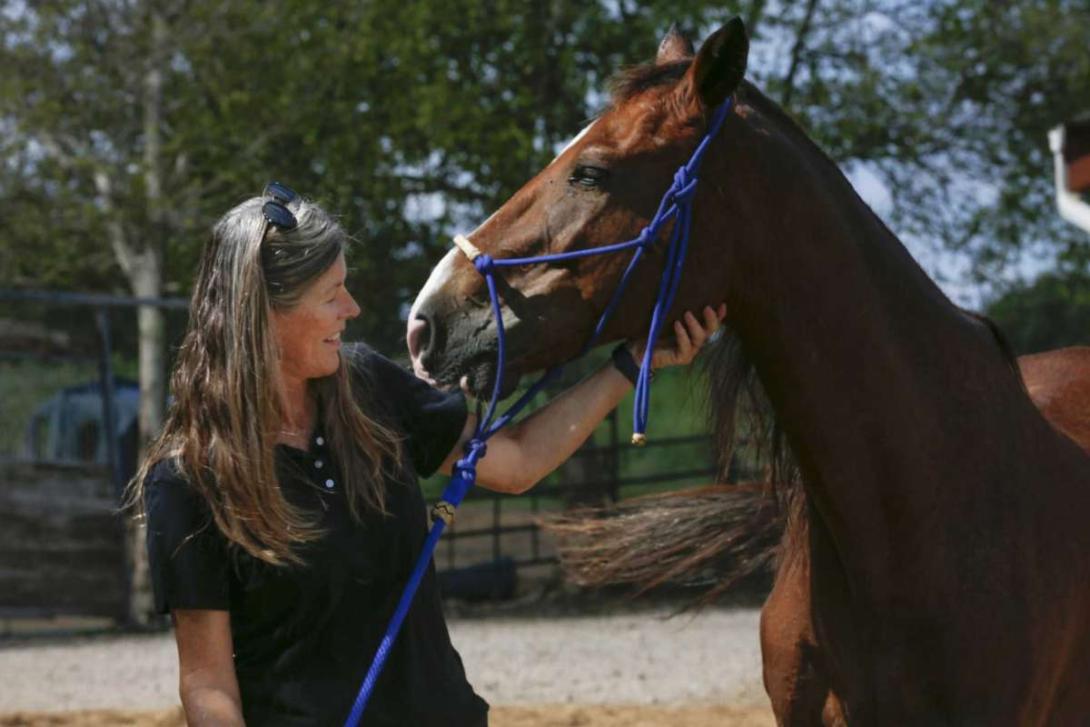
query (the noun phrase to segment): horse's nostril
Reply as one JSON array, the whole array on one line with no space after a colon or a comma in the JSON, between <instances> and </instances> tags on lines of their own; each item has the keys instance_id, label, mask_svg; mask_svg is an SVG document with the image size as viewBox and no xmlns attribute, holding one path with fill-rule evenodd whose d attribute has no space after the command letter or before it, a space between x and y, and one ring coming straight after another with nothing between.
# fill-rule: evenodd
<instances>
[{"instance_id":1,"label":"horse's nostril","mask_svg":"<svg viewBox=\"0 0 1090 727\"><path fill-rule=\"evenodd\" d=\"M418 314L408 323L407 336L407 343L410 355L413 360L418 360L426 351L430 342L430 327L426 319Z\"/></svg>"}]
</instances>

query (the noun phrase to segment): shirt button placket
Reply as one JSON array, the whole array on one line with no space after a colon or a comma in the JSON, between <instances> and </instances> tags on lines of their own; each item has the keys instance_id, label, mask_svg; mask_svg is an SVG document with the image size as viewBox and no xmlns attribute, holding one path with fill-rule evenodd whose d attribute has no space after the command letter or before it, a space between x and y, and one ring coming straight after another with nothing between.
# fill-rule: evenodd
<instances>
[{"instance_id":1,"label":"shirt button placket","mask_svg":"<svg viewBox=\"0 0 1090 727\"><path fill-rule=\"evenodd\" d=\"M334 489L336 482L331 478L329 478L324 481L324 486L328 489ZM314 462L314 466L316 470L322 469L324 465L324 461L320 458L317 458ZM318 447L322 447L325 443L324 436L318 435L315 439L315 443Z\"/></svg>"}]
</instances>

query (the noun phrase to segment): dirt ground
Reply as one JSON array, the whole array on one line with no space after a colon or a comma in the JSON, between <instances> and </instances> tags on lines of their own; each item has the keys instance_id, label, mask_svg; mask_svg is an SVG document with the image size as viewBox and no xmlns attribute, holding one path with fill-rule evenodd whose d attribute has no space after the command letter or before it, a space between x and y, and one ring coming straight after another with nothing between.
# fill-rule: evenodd
<instances>
[{"instance_id":1,"label":"dirt ground","mask_svg":"<svg viewBox=\"0 0 1090 727\"><path fill-rule=\"evenodd\" d=\"M674 601L638 606L608 600L599 594L592 603L555 601L448 609L451 638L462 657L470 683L492 706L491 727L753 727L774 725L761 681L757 608L746 604L678 615ZM13 634L0 640L0 726L91 727L177 727L184 724L177 702L177 654L171 632L139 634L105 632L83 635Z\"/></svg>"},{"instance_id":2,"label":"dirt ground","mask_svg":"<svg viewBox=\"0 0 1090 727\"><path fill-rule=\"evenodd\" d=\"M546 705L530 706L501 706L492 708L489 727L770 727L775 723L768 708L741 708L718 705L685 707ZM185 723L180 709L153 712L128 712L108 710L53 713L14 713L0 716L0 727L183 727Z\"/></svg>"}]
</instances>

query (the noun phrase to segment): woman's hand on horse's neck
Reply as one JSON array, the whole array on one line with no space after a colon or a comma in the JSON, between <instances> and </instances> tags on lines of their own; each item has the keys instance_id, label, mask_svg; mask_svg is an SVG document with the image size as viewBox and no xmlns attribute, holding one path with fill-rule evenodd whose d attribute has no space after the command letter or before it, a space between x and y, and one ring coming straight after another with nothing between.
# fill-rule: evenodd
<instances>
[{"instance_id":1,"label":"woman's hand on horse's neck","mask_svg":"<svg viewBox=\"0 0 1090 727\"><path fill-rule=\"evenodd\" d=\"M726 319L727 308L724 302L715 307L705 306L701 312L702 321L698 321L696 315L691 311L686 311L681 318L673 323L674 338L672 343L667 335L662 336L653 353L651 365L652 370L691 363L709 336L719 328L720 323ZM642 361L646 349L647 337L628 342L630 353L637 362Z\"/></svg>"}]
</instances>

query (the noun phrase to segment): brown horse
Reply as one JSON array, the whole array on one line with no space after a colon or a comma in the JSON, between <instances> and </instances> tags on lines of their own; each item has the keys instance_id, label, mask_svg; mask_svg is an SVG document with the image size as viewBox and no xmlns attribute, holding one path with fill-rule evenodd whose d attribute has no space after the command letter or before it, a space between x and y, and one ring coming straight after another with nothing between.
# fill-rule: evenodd
<instances>
[{"instance_id":1,"label":"brown horse","mask_svg":"<svg viewBox=\"0 0 1090 727\"><path fill-rule=\"evenodd\" d=\"M799 499L789 514L780 547L780 562L773 588L762 610L761 637L765 685L780 724L844 724L846 711L835 690L832 675L826 665L826 650L816 630L811 611L812 561L829 559L829 542L810 536L808 510L804 500ZM1054 427L1090 454L1090 348L1079 347L1025 356L1018 359L1018 365L1030 398ZM745 540L757 543L767 542L768 534L750 533ZM650 549L640 557L648 561L661 560L661 555ZM649 578L662 576L648 573Z\"/></svg>"},{"instance_id":2,"label":"brown horse","mask_svg":"<svg viewBox=\"0 0 1090 727\"><path fill-rule=\"evenodd\" d=\"M733 94L736 106L704 160L684 283L674 313L726 299L732 328L757 375L801 471L808 513L810 622L822 646L823 667L846 720L863 724L1072 724L1090 714L1090 528L1083 521L1090 502L1090 458L1039 414L989 332L963 315L933 284L832 163L781 110L742 80L748 49L744 27L735 19L713 34L694 57L676 33L665 39L655 64L625 73L616 87L612 105L556 159L470 236L474 245L496 258L598 246L634 237L656 209L659 193L691 152L711 111ZM547 367L578 352L625 262L609 257L507 271L502 289L511 374ZM495 337L481 278L468 262L452 252L436 270L413 307L410 335L414 364L441 382L467 381L481 391L491 379ZM628 313L606 329L610 338L638 336L653 293L654 265L648 265L621 303ZM735 408L734 367L722 367L712 383L720 418L716 437L729 449Z\"/></svg>"},{"instance_id":3,"label":"brown horse","mask_svg":"<svg viewBox=\"0 0 1090 727\"><path fill-rule=\"evenodd\" d=\"M546 520L546 528L558 538L562 562L568 579L587 586L634 584L645 590L668 582L705 586L705 596L699 603L708 603L740 579L765 568L778 556L779 564L774 585L762 611L761 632L765 685L780 724L842 724L843 711L824 666L824 651L812 625L810 605L811 552L806 501L795 488L789 491L786 509L770 508L768 487L735 485L706 487L628 500L609 510L575 511ZM1090 454L1090 349L1082 346L1021 357L1017 363L1030 397L1052 425Z\"/></svg>"}]
</instances>

